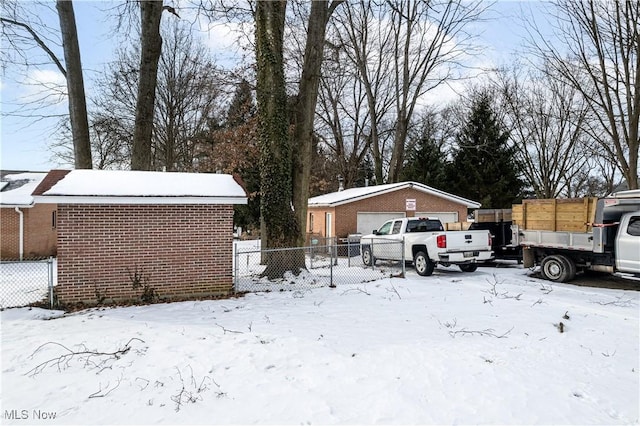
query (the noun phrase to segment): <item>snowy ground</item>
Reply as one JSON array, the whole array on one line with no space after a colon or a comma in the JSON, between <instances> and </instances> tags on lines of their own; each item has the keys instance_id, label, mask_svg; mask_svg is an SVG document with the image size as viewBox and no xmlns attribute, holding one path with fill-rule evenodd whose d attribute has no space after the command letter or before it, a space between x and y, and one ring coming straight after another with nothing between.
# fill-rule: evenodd
<instances>
[{"instance_id":1,"label":"snowy ground","mask_svg":"<svg viewBox=\"0 0 640 426\"><path fill-rule=\"evenodd\" d=\"M51 277L54 286L57 280L57 262L54 258L50 261L46 260L28 261L2 262L0 265L0 309L19 306L23 306L45 300L49 300L49 281ZM50 270L49 262L53 262Z\"/></svg>"},{"instance_id":2,"label":"snowy ground","mask_svg":"<svg viewBox=\"0 0 640 426\"><path fill-rule=\"evenodd\" d=\"M251 294L235 299L90 310L64 315L60 312L23 308L1 311L2 339L2 424L489 424L636 424L640 421L639 292L553 284L527 276L529 272L514 264L506 268L481 268L471 275L452 268L440 269L431 277L420 277L411 271L407 279L390 278L366 284L294 291Z\"/></svg>"}]
</instances>

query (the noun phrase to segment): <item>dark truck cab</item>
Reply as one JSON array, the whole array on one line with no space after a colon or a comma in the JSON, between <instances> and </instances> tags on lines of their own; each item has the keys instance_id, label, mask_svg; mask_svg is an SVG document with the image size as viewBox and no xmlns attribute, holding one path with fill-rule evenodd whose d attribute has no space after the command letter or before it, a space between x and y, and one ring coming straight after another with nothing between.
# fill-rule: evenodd
<instances>
[{"instance_id":1,"label":"dark truck cab","mask_svg":"<svg viewBox=\"0 0 640 426\"><path fill-rule=\"evenodd\" d=\"M492 249L496 258L486 263L490 263L496 260L515 260L520 264L522 261L522 246L512 244L512 232L511 228L512 222L511 220L506 221L500 220L501 221L481 222L473 222L468 229L473 230L488 230L492 236Z\"/></svg>"}]
</instances>

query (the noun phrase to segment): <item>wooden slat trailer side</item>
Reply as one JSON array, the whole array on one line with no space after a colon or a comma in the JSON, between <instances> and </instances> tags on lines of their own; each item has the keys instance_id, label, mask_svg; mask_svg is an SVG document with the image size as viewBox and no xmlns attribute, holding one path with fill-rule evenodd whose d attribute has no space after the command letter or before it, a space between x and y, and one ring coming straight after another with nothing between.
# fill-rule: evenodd
<instances>
[{"instance_id":1,"label":"wooden slat trailer side","mask_svg":"<svg viewBox=\"0 0 640 426\"><path fill-rule=\"evenodd\" d=\"M640 210L640 191L627 191L601 199L591 197L567 199L548 199L524 200L522 204L512 206L512 241L523 247L523 262L525 267L541 266L542 277L555 281L568 281L574 278L576 273L586 270L594 270L612 273L620 271L617 261L621 256L635 258L633 253L623 253L616 250L618 239L619 222L624 221L625 226L629 226L629 214ZM631 244L637 244L637 250L640 258L640 236Z\"/></svg>"}]
</instances>

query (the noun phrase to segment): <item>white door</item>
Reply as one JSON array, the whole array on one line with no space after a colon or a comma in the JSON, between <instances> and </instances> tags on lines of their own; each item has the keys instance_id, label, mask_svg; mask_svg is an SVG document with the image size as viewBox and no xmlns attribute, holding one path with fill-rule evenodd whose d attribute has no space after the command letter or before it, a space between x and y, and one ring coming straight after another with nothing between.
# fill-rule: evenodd
<instances>
[{"instance_id":1,"label":"white door","mask_svg":"<svg viewBox=\"0 0 640 426\"><path fill-rule=\"evenodd\" d=\"M332 224L331 219L332 221L332 213L325 213L325 237L330 239L333 235L332 234Z\"/></svg>"},{"instance_id":2,"label":"white door","mask_svg":"<svg viewBox=\"0 0 640 426\"><path fill-rule=\"evenodd\" d=\"M357 232L364 235L372 233L372 231L380 228L386 221L397 218L405 217L405 212L357 212Z\"/></svg>"},{"instance_id":3,"label":"white door","mask_svg":"<svg viewBox=\"0 0 640 426\"><path fill-rule=\"evenodd\" d=\"M626 226L626 229L619 229L618 233L619 235L616 240L616 267L620 272L640 273L640 215L633 215Z\"/></svg>"}]
</instances>

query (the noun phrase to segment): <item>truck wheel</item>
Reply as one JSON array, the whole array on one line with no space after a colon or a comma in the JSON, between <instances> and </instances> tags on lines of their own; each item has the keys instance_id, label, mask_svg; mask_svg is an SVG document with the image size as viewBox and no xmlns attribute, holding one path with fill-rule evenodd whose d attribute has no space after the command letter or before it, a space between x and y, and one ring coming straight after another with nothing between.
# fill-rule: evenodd
<instances>
[{"instance_id":1,"label":"truck wheel","mask_svg":"<svg viewBox=\"0 0 640 426\"><path fill-rule=\"evenodd\" d=\"M435 265L423 251L421 251L415 254L414 261L414 267L418 274L422 276L428 276L432 275L433 271L434 271Z\"/></svg>"},{"instance_id":2,"label":"truck wheel","mask_svg":"<svg viewBox=\"0 0 640 426\"><path fill-rule=\"evenodd\" d=\"M568 272L566 280L567 282L572 280L576 277L577 269L575 264L568 256L562 255L558 255L559 258L563 261L564 261L567 267L567 272Z\"/></svg>"},{"instance_id":3,"label":"truck wheel","mask_svg":"<svg viewBox=\"0 0 640 426\"><path fill-rule=\"evenodd\" d=\"M541 264L541 273L544 278L551 281L558 282L566 282L569 276L569 266L563 256L552 255L544 258Z\"/></svg>"},{"instance_id":4,"label":"truck wheel","mask_svg":"<svg viewBox=\"0 0 640 426\"><path fill-rule=\"evenodd\" d=\"M369 266L371 266L375 264L375 259L372 254L370 246L364 246L362 250L362 257L364 265Z\"/></svg>"},{"instance_id":5,"label":"truck wheel","mask_svg":"<svg viewBox=\"0 0 640 426\"><path fill-rule=\"evenodd\" d=\"M466 264L462 264L458 265L462 272L473 272L477 270L478 266L476 263L470 263Z\"/></svg>"}]
</instances>

